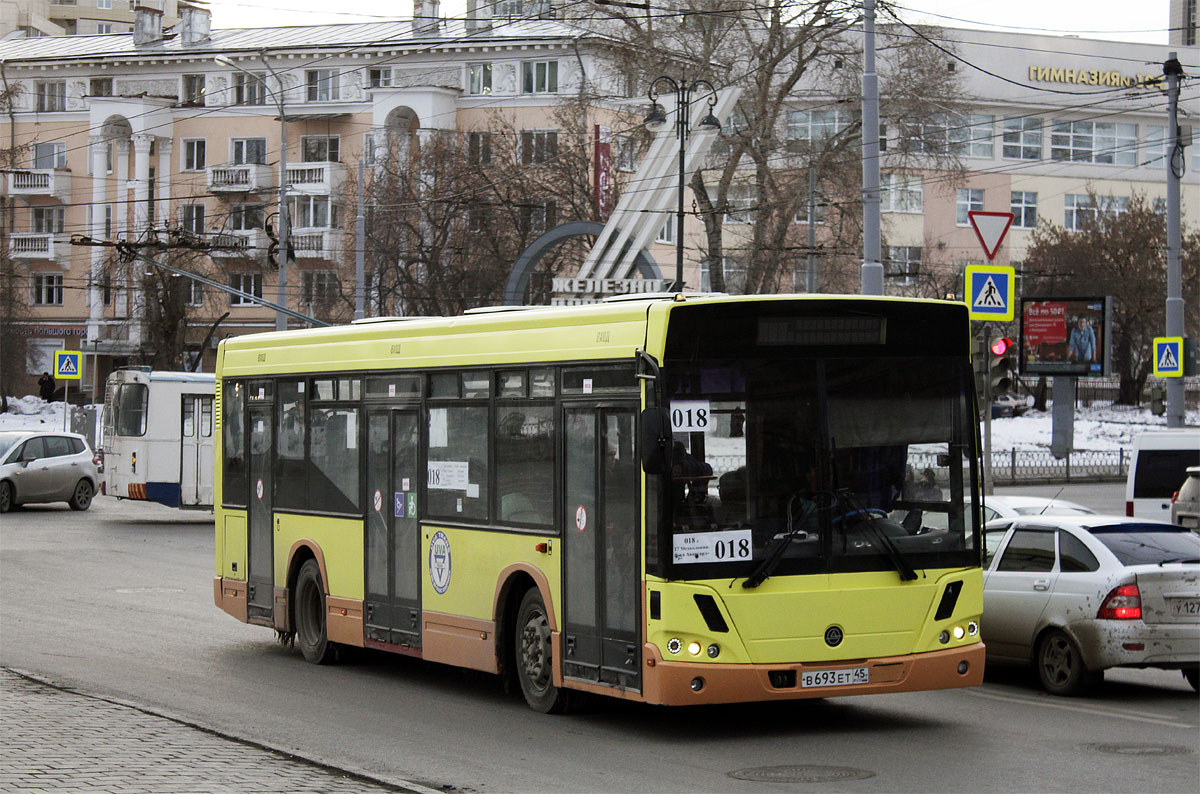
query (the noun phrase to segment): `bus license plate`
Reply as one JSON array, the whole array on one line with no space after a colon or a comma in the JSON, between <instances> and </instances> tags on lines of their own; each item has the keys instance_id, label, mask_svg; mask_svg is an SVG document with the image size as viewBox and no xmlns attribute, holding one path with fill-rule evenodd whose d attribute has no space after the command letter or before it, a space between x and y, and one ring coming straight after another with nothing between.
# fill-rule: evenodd
<instances>
[{"instance_id":1,"label":"bus license plate","mask_svg":"<svg viewBox=\"0 0 1200 794\"><path fill-rule=\"evenodd\" d=\"M801 688L855 685L865 684L869 683L869 668L865 667L827 670L802 671L801 676Z\"/></svg>"}]
</instances>

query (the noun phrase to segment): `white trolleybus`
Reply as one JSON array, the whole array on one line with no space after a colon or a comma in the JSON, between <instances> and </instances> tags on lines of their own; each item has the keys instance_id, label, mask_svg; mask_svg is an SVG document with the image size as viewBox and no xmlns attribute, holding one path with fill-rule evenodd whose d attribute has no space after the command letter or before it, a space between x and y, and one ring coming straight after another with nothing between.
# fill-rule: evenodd
<instances>
[{"instance_id":1,"label":"white trolleybus","mask_svg":"<svg viewBox=\"0 0 1200 794\"><path fill-rule=\"evenodd\" d=\"M156 371L143 367L121 368L110 375L106 384L102 445L104 467L102 493L124 499L148 500L172 507L208 509L213 505L214 440L213 417L215 378L211 373Z\"/></svg>"}]
</instances>

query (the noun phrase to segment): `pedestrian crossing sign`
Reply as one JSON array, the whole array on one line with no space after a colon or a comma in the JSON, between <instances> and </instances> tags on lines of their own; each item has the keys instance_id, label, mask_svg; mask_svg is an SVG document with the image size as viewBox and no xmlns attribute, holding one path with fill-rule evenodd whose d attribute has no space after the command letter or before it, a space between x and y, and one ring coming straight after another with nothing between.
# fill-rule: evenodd
<instances>
[{"instance_id":1,"label":"pedestrian crossing sign","mask_svg":"<svg viewBox=\"0 0 1200 794\"><path fill-rule=\"evenodd\" d=\"M54 353L54 378L60 380L81 380L81 351L73 351L61 350Z\"/></svg>"},{"instance_id":2,"label":"pedestrian crossing sign","mask_svg":"<svg viewBox=\"0 0 1200 794\"><path fill-rule=\"evenodd\" d=\"M979 320L1012 321L1014 317L1015 270L1011 266L988 265L970 265L966 267L964 296L968 306L970 319Z\"/></svg>"},{"instance_id":3,"label":"pedestrian crossing sign","mask_svg":"<svg viewBox=\"0 0 1200 794\"><path fill-rule=\"evenodd\" d=\"M1184 373L1183 366L1183 337L1156 337L1153 341L1154 358L1153 363L1153 376L1158 377L1182 377Z\"/></svg>"}]
</instances>

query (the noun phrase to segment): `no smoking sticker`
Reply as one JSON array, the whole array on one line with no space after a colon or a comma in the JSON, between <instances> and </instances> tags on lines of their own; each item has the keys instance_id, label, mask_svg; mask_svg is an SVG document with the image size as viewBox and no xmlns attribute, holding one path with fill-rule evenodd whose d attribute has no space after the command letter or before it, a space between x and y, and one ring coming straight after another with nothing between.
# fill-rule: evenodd
<instances>
[{"instance_id":1,"label":"no smoking sticker","mask_svg":"<svg viewBox=\"0 0 1200 794\"><path fill-rule=\"evenodd\" d=\"M259 478L256 484L256 492L258 500L262 500L264 495L264 485L263 480Z\"/></svg>"},{"instance_id":2,"label":"no smoking sticker","mask_svg":"<svg viewBox=\"0 0 1200 794\"><path fill-rule=\"evenodd\" d=\"M579 504L575 512L575 523L576 527L579 532L584 532L587 527L587 512L584 505Z\"/></svg>"},{"instance_id":3,"label":"no smoking sticker","mask_svg":"<svg viewBox=\"0 0 1200 794\"><path fill-rule=\"evenodd\" d=\"M383 500L381 491L377 489L374 493L373 501L374 507L375 512L379 513L382 509Z\"/></svg>"}]
</instances>

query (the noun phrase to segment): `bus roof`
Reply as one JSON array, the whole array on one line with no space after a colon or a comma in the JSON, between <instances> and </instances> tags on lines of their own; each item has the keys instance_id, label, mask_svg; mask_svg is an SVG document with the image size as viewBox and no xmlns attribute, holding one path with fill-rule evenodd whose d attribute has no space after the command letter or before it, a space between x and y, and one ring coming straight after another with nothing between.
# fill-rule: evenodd
<instances>
[{"instance_id":1,"label":"bus roof","mask_svg":"<svg viewBox=\"0 0 1200 794\"><path fill-rule=\"evenodd\" d=\"M210 383L215 381L215 373L166 371L160 370L149 370L143 367L123 367L113 372L109 376L127 373L139 374L147 377L153 382L177 382Z\"/></svg>"}]
</instances>

